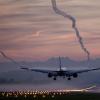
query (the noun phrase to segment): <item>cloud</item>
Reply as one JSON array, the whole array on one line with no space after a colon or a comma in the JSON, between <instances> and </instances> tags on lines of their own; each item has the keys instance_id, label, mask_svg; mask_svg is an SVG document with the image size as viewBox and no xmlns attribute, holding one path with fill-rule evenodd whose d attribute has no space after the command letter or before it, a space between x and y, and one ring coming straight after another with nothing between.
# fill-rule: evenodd
<instances>
[{"instance_id":1,"label":"cloud","mask_svg":"<svg viewBox=\"0 0 100 100\"><path fill-rule=\"evenodd\" d=\"M29 52L35 55L37 54L39 57L39 51L41 52L40 50L48 52L52 51L54 55L59 54L63 51L63 55L68 55L72 53L71 49L69 53L69 48L77 50L78 48L78 52L81 52L74 34L72 29L71 28L71 22L65 19L60 16L55 15L54 11L52 9L51 1L47 0L0 0L0 48L1 50L10 51L22 52L22 49L24 53ZM84 41L90 50L90 47L95 47L93 48L100 52L100 47L99 45L100 41L98 35L99 37L100 27L100 19L99 21L100 15L99 11L100 7L100 1L98 0L58 0L58 3L62 10L63 10L68 13L75 16L78 21L77 24L79 28L80 32L80 33L85 40ZM44 56L45 52L42 52L41 56ZM82 54L79 53L80 57ZM66 50L64 50L60 49L62 48ZM49 48L49 50L46 49Z\"/></svg>"}]
</instances>

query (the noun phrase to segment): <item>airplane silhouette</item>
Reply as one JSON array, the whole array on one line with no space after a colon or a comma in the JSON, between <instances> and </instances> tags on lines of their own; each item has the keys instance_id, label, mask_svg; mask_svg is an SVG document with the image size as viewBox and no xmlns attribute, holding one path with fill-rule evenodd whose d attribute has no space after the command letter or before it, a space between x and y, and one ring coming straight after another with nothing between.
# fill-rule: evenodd
<instances>
[{"instance_id":1,"label":"airplane silhouette","mask_svg":"<svg viewBox=\"0 0 100 100\"><path fill-rule=\"evenodd\" d=\"M59 77L61 77L65 78L66 77L69 79L67 80L71 80L71 77L76 78L79 76L77 75L83 73L96 70L100 70L100 68L87 69L73 70L66 70L62 69L61 59L59 56L59 70L53 70L39 69L31 69L23 67L20 69L28 70L26 71L31 71L43 73L48 75L48 78L52 78L52 76L55 81L59 75Z\"/></svg>"}]
</instances>

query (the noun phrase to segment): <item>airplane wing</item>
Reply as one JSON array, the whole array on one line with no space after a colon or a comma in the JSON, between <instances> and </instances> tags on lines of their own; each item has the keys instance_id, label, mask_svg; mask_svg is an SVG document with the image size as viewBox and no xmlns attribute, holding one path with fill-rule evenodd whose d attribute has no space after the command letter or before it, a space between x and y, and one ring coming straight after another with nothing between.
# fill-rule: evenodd
<instances>
[{"instance_id":1,"label":"airplane wing","mask_svg":"<svg viewBox=\"0 0 100 100\"><path fill-rule=\"evenodd\" d=\"M83 73L92 71L99 70L100 70L100 68L95 68L93 69L86 69L74 71L71 73Z\"/></svg>"},{"instance_id":2,"label":"airplane wing","mask_svg":"<svg viewBox=\"0 0 100 100\"><path fill-rule=\"evenodd\" d=\"M41 73L45 73L56 72L51 70L38 69L34 69L24 68L20 68L28 71L40 72Z\"/></svg>"},{"instance_id":3,"label":"airplane wing","mask_svg":"<svg viewBox=\"0 0 100 100\"><path fill-rule=\"evenodd\" d=\"M100 68L95 68L93 69L88 69L76 70L77 71L73 70L71 70L63 71L67 74L71 74L69 75L73 74L72 75L75 73L80 74L78 73L83 73L97 70L100 70ZM54 73L58 71L56 70L52 70L40 69L34 69L24 68L20 68L28 71L31 71L43 73Z\"/></svg>"}]
</instances>

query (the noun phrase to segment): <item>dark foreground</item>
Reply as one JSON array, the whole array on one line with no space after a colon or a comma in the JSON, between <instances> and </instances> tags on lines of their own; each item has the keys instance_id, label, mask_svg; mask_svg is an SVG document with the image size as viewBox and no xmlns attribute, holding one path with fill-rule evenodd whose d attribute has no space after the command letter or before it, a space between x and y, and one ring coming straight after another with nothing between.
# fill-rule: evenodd
<instances>
[{"instance_id":1,"label":"dark foreground","mask_svg":"<svg viewBox=\"0 0 100 100\"><path fill-rule=\"evenodd\" d=\"M43 92L42 91L40 92L0 92L0 100L100 100L100 93L96 93L82 92L45 92L47 91Z\"/></svg>"}]
</instances>

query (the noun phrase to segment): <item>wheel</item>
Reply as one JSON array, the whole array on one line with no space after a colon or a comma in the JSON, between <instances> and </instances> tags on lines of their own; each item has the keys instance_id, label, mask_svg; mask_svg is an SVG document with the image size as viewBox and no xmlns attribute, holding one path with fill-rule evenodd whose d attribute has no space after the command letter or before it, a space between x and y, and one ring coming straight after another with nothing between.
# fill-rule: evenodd
<instances>
[{"instance_id":1,"label":"wheel","mask_svg":"<svg viewBox=\"0 0 100 100\"><path fill-rule=\"evenodd\" d=\"M52 79L56 80L56 77L55 77Z\"/></svg>"},{"instance_id":2,"label":"wheel","mask_svg":"<svg viewBox=\"0 0 100 100\"><path fill-rule=\"evenodd\" d=\"M71 80L70 76L69 78L68 76L68 80Z\"/></svg>"}]
</instances>

